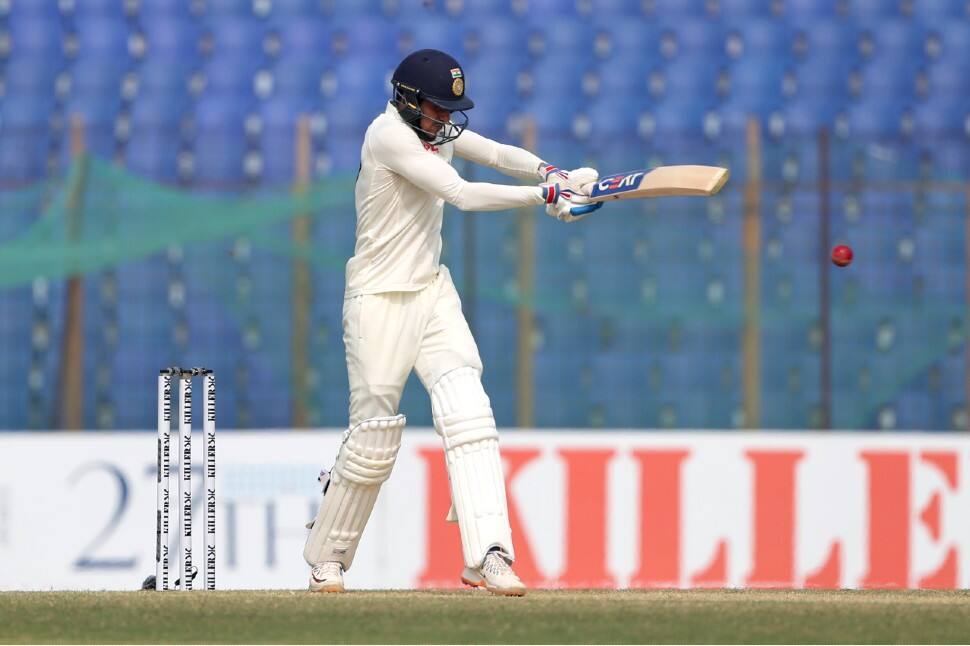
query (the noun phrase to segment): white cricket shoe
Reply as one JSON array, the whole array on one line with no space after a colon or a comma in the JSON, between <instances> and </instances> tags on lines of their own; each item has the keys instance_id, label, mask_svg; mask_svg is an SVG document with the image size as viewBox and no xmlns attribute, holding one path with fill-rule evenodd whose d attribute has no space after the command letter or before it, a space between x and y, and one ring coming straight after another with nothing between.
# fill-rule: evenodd
<instances>
[{"instance_id":1,"label":"white cricket shoe","mask_svg":"<svg viewBox=\"0 0 970 646\"><path fill-rule=\"evenodd\" d=\"M509 564L498 551L490 551L486 556L481 567L477 568L464 568L461 577L462 582L473 587L483 587L493 594L508 596L524 596L526 592L526 587L514 572Z\"/></svg>"},{"instance_id":2,"label":"white cricket shoe","mask_svg":"<svg viewBox=\"0 0 970 646\"><path fill-rule=\"evenodd\" d=\"M309 584L309 591L314 592L337 593L345 591L343 580L343 565L339 562L333 561L329 561L313 567L311 573Z\"/></svg>"}]
</instances>

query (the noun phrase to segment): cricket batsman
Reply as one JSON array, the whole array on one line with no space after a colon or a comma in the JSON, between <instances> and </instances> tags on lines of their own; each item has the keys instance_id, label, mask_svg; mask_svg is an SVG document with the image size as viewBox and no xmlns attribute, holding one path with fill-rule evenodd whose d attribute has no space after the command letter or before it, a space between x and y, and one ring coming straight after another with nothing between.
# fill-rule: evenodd
<instances>
[{"instance_id":1,"label":"cricket batsman","mask_svg":"<svg viewBox=\"0 0 970 646\"><path fill-rule=\"evenodd\" d=\"M494 594L522 596L526 588L511 567L514 555L495 419L481 381L483 366L448 269L440 263L443 204L447 202L464 211L502 210L545 204L547 214L570 223L602 205L588 203L589 187L599 178L595 169L559 170L526 150L492 141L467 129L466 111L475 105L465 94L465 74L458 61L443 52L426 48L408 55L392 74L393 98L365 132L355 193L357 219L355 252L346 267L343 331L350 390L349 424L331 472L321 474L325 494L303 550L311 569L310 591L343 592L343 572L348 570L382 484L389 478L400 446L406 417L397 411L404 385L413 368L430 395L435 428L443 442L453 504L449 519L458 519L465 567L461 577L466 584L485 587ZM465 182L450 164L455 155L533 184L520 186Z\"/></svg>"}]
</instances>

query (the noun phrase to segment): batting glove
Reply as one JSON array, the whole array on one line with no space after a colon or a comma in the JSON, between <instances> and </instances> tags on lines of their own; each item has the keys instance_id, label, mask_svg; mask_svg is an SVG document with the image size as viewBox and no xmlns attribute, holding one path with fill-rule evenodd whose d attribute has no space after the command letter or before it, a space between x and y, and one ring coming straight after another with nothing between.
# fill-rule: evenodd
<instances>
[{"instance_id":1,"label":"batting glove","mask_svg":"<svg viewBox=\"0 0 970 646\"><path fill-rule=\"evenodd\" d=\"M590 203L588 196L577 193L571 189L563 187L557 183L540 185L546 206L546 213L564 222L573 222L580 219L602 207L602 203Z\"/></svg>"},{"instance_id":2,"label":"batting glove","mask_svg":"<svg viewBox=\"0 0 970 646\"><path fill-rule=\"evenodd\" d=\"M594 183L598 181L599 175L597 170L589 167L583 167L569 171L565 171L549 164L545 164L541 170L545 183L558 183L564 188L570 189L575 193L588 196L590 189Z\"/></svg>"}]
</instances>

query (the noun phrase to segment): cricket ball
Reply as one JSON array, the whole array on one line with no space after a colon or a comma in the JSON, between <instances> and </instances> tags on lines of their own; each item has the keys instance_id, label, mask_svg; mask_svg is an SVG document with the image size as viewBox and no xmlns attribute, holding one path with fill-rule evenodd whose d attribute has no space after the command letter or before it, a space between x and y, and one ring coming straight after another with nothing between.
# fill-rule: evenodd
<instances>
[{"instance_id":1,"label":"cricket ball","mask_svg":"<svg viewBox=\"0 0 970 646\"><path fill-rule=\"evenodd\" d=\"M840 267L848 266L853 261L853 252L850 246L844 245L837 245L832 250L831 255L831 259L834 264Z\"/></svg>"}]
</instances>

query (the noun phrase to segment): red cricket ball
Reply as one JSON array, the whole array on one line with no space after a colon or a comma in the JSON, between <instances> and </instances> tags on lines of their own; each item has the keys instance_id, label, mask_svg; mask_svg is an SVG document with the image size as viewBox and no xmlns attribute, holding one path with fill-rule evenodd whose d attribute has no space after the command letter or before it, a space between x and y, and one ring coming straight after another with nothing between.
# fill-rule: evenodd
<instances>
[{"instance_id":1,"label":"red cricket ball","mask_svg":"<svg viewBox=\"0 0 970 646\"><path fill-rule=\"evenodd\" d=\"M848 266L853 261L853 252L850 246L844 245L837 245L832 250L831 255L831 259L834 264L840 267Z\"/></svg>"}]
</instances>

